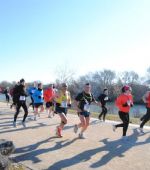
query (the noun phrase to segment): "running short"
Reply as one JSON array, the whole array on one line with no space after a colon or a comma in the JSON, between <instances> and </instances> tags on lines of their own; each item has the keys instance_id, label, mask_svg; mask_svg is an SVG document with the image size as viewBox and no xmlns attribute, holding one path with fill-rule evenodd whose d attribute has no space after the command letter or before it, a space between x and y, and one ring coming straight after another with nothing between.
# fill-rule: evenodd
<instances>
[{"instance_id":1,"label":"running short","mask_svg":"<svg viewBox=\"0 0 150 170\"><path fill-rule=\"evenodd\" d=\"M37 108L44 105L42 104L44 103L36 103L34 104L35 108Z\"/></svg>"},{"instance_id":2,"label":"running short","mask_svg":"<svg viewBox=\"0 0 150 170\"><path fill-rule=\"evenodd\" d=\"M55 112L56 114L60 114L64 113L66 116L67 112L67 108L63 108L63 107L56 106L55 108Z\"/></svg>"},{"instance_id":3,"label":"running short","mask_svg":"<svg viewBox=\"0 0 150 170\"><path fill-rule=\"evenodd\" d=\"M80 112L79 115L81 115L85 117L89 117L91 113L86 111L82 111L84 112Z\"/></svg>"},{"instance_id":4,"label":"running short","mask_svg":"<svg viewBox=\"0 0 150 170\"><path fill-rule=\"evenodd\" d=\"M46 102L46 108L49 108L53 106L53 102Z\"/></svg>"}]
</instances>

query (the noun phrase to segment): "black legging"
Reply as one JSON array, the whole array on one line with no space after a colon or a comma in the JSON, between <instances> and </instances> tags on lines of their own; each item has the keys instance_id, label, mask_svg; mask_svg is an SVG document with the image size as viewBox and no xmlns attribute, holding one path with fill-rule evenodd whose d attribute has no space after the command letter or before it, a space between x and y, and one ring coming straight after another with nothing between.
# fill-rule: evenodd
<instances>
[{"instance_id":1,"label":"black legging","mask_svg":"<svg viewBox=\"0 0 150 170\"><path fill-rule=\"evenodd\" d=\"M129 113L124 113L126 112L119 111L119 116L123 123L116 125L115 124L116 128L121 127L123 127L123 136L126 136L127 128L128 130L129 120Z\"/></svg>"},{"instance_id":2,"label":"black legging","mask_svg":"<svg viewBox=\"0 0 150 170\"><path fill-rule=\"evenodd\" d=\"M23 122L25 122L25 120L28 115L28 110L25 102L18 102L17 105L16 110L16 114L14 116L14 122L16 122L20 109L20 107L23 107L25 113L23 118Z\"/></svg>"},{"instance_id":3,"label":"black legging","mask_svg":"<svg viewBox=\"0 0 150 170\"><path fill-rule=\"evenodd\" d=\"M140 120L143 122L140 124L140 128L144 128L143 127L145 124L146 123L150 120L150 108L147 108L147 112Z\"/></svg>"},{"instance_id":4,"label":"black legging","mask_svg":"<svg viewBox=\"0 0 150 170\"><path fill-rule=\"evenodd\" d=\"M105 118L107 113L107 108L104 106L102 106L102 111L100 115L99 114L99 118L100 120L103 114L103 119L105 122Z\"/></svg>"},{"instance_id":5,"label":"black legging","mask_svg":"<svg viewBox=\"0 0 150 170\"><path fill-rule=\"evenodd\" d=\"M9 104L10 98L8 94L7 94L5 94L6 98L6 100Z\"/></svg>"}]
</instances>

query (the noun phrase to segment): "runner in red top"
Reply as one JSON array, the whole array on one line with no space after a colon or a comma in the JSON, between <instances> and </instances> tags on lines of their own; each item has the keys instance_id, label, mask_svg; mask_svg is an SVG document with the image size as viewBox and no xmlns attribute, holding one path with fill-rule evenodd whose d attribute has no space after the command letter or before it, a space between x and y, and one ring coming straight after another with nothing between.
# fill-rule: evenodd
<instances>
[{"instance_id":1,"label":"runner in red top","mask_svg":"<svg viewBox=\"0 0 150 170\"><path fill-rule=\"evenodd\" d=\"M142 121L140 125L140 132L143 133L145 133L143 131L143 127L150 119L150 91L147 91L145 95L143 96L143 100L146 105L147 111L145 115L140 119Z\"/></svg>"},{"instance_id":2,"label":"runner in red top","mask_svg":"<svg viewBox=\"0 0 150 170\"><path fill-rule=\"evenodd\" d=\"M123 139L127 139L126 136L127 131L129 123L129 113L130 109L133 105L133 99L131 94L131 90L132 91L130 86L126 85L124 86L123 86L122 90L122 94L118 96L118 98L116 100L116 106L118 107L119 111L119 116L123 123L115 125L113 125L113 131L117 130L116 129L116 128L121 127L123 127Z\"/></svg>"},{"instance_id":3,"label":"runner in red top","mask_svg":"<svg viewBox=\"0 0 150 170\"><path fill-rule=\"evenodd\" d=\"M55 93L53 88L53 84L49 84L51 85L44 91L44 100L46 103L46 110L48 114L48 116L50 119L53 111L53 109L54 103L53 105L53 100L55 96Z\"/></svg>"}]
</instances>

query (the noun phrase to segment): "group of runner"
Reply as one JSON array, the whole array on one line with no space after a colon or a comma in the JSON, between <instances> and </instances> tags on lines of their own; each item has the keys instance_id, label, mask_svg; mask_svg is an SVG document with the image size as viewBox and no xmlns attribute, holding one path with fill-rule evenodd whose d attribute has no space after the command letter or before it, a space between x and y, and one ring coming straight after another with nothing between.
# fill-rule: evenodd
<instances>
[{"instance_id":1,"label":"group of runner","mask_svg":"<svg viewBox=\"0 0 150 170\"><path fill-rule=\"evenodd\" d=\"M16 127L16 122L19 112L21 106L24 110L24 116L22 122L22 126L26 127L25 121L28 114L28 108L26 104L26 98L29 94L32 101L30 105L32 105L34 112L34 120L36 120L36 115L40 116L40 112L43 112L44 108L44 101L46 104L46 110L48 114L48 117L52 117L55 113L59 115L60 119L60 123L56 129L56 133L58 137L62 137L62 131L64 127L67 123L67 114L68 108L71 108L72 104L70 92L68 91L68 87L66 83L62 83L60 88L57 91L52 83L48 88L43 91L42 83L34 83L34 87L30 87L26 90L25 84L25 80L21 79L19 83L15 87L13 93L13 104L16 105L16 112L14 116L13 126ZM79 123L74 126L74 132L76 133L80 130L79 134L79 138L85 138L84 133L87 129L89 125L91 112L90 111L90 107L91 103L95 103L97 105L102 108L102 112L101 112L98 117L101 121L103 115L103 121L105 121L105 117L107 113L107 107L106 103L109 101L108 92L107 88L104 89L102 94L100 94L97 101L91 91L91 85L88 83L86 83L83 88L83 91L76 96L74 100L74 106L78 114L79 118ZM113 125L113 131L120 127L124 128L122 136L124 140L128 137L126 135L130 121L129 116L130 108L134 105L133 103L132 90L130 86L126 85L121 88L121 93L116 99L115 103L118 108L119 112L119 116L122 122L121 124ZM147 113L141 118L141 122L139 130L143 133L143 127L150 119L150 91L147 91L143 98L144 103L146 103Z\"/></svg>"}]
</instances>

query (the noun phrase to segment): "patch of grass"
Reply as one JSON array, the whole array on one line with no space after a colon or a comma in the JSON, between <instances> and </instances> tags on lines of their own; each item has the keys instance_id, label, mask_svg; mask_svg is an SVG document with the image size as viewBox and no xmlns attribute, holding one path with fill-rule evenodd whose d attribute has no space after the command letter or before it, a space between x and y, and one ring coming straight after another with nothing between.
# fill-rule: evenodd
<instances>
[{"instance_id":1,"label":"patch of grass","mask_svg":"<svg viewBox=\"0 0 150 170\"><path fill-rule=\"evenodd\" d=\"M107 120L118 121L120 121L119 115L117 114L107 114L106 117ZM140 124L140 118L138 118L130 117L130 123L136 124ZM95 112L92 112L91 115L91 117L96 118L98 118L99 113ZM74 110L69 110L69 113L77 115L77 112ZM150 126L150 121L149 121L145 124L148 126Z\"/></svg>"}]
</instances>

